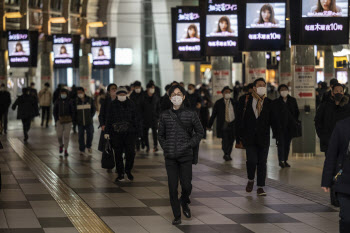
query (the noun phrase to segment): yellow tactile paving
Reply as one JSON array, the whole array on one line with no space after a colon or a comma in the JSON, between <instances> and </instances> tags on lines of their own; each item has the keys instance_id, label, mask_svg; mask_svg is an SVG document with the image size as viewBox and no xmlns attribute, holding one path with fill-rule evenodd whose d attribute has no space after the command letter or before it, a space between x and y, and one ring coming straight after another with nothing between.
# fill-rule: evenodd
<instances>
[{"instance_id":1,"label":"yellow tactile paving","mask_svg":"<svg viewBox=\"0 0 350 233\"><path fill-rule=\"evenodd\" d=\"M104 233L113 232L89 207L74 191L70 188L45 164L19 140L15 138L10 138L8 141L16 152L19 155L32 171L45 186L50 193L78 231L84 233Z\"/></svg>"}]
</instances>

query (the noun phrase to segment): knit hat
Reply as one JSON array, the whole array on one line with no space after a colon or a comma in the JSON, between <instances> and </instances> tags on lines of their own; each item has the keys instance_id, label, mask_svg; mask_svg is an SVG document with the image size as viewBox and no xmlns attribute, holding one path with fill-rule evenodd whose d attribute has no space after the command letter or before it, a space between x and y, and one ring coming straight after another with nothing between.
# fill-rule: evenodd
<instances>
[{"instance_id":1,"label":"knit hat","mask_svg":"<svg viewBox=\"0 0 350 233\"><path fill-rule=\"evenodd\" d=\"M118 87L116 94L119 95L117 94L123 93L128 94L128 92L126 88L124 87Z\"/></svg>"}]
</instances>

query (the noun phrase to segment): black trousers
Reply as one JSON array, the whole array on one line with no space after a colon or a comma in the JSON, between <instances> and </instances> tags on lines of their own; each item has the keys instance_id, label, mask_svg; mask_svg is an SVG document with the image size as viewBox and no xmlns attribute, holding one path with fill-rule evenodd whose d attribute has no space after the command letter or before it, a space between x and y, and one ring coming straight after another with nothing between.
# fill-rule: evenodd
<instances>
[{"instance_id":1,"label":"black trousers","mask_svg":"<svg viewBox=\"0 0 350 233\"><path fill-rule=\"evenodd\" d=\"M168 177L168 184L170 200L174 217L176 218L181 217L181 212L180 201L178 197L178 183L180 179L181 190L182 188L181 198L185 203L190 203L189 197L191 193L192 189L192 183L191 185L192 177L192 161L183 162L175 160L165 159L165 163Z\"/></svg>"},{"instance_id":2,"label":"black trousers","mask_svg":"<svg viewBox=\"0 0 350 233\"><path fill-rule=\"evenodd\" d=\"M254 180L255 178L255 173L257 170L257 186L261 186L261 187L265 186L266 175L267 169L267 160L269 149L269 147L262 147L254 145L255 146L247 146L246 149L246 154L247 160L246 164L248 176L249 181L250 180Z\"/></svg>"},{"instance_id":3,"label":"black trousers","mask_svg":"<svg viewBox=\"0 0 350 233\"><path fill-rule=\"evenodd\" d=\"M113 148L115 152L116 162L116 168L117 172L119 175L123 175L125 173L131 172L132 169L134 164L135 154L135 149L136 135L132 134L124 134L122 135L113 135L111 139L112 145ZM125 151L125 158L126 162L124 167L123 154Z\"/></svg>"},{"instance_id":4,"label":"black trousers","mask_svg":"<svg viewBox=\"0 0 350 233\"><path fill-rule=\"evenodd\" d=\"M144 127L143 130L143 138L145 145L145 146L149 148L149 140L148 135L149 137L148 133L150 128L152 129L152 133L153 139L154 148L156 148L158 145L158 136L157 127Z\"/></svg>"},{"instance_id":5,"label":"black trousers","mask_svg":"<svg viewBox=\"0 0 350 233\"><path fill-rule=\"evenodd\" d=\"M43 106L41 107L42 111L42 118L41 125L43 125L45 121L45 116L46 118L46 125L48 125L50 116L50 106Z\"/></svg>"},{"instance_id":6,"label":"black trousers","mask_svg":"<svg viewBox=\"0 0 350 233\"><path fill-rule=\"evenodd\" d=\"M292 139L290 135L288 133L284 133L279 140L277 145L278 149L278 157L280 162L283 161L285 162L288 161L289 154L290 150L290 147Z\"/></svg>"},{"instance_id":7,"label":"black trousers","mask_svg":"<svg viewBox=\"0 0 350 233\"><path fill-rule=\"evenodd\" d=\"M0 127L1 128L3 128L4 131L7 132L8 120L8 110L5 111L5 112L0 115L0 121L2 125L1 125L2 127Z\"/></svg>"},{"instance_id":8,"label":"black trousers","mask_svg":"<svg viewBox=\"0 0 350 233\"><path fill-rule=\"evenodd\" d=\"M27 137L28 135L29 130L30 130L32 118L28 118L26 119L22 119L23 129L24 136Z\"/></svg>"},{"instance_id":9,"label":"black trousers","mask_svg":"<svg viewBox=\"0 0 350 233\"><path fill-rule=\"evenodd\" d=\"M340 218L339 225L339 229L340 233L348 233L350 228L350 195L348 194L339 193L337 194L340 206L340 215L339 213Z\"/></svg>"},{"instance_id":10,"label":"black trousers","mask_svg":"<svg viewBox=\"0 0 350 233\"><path fill-rule=\"evenodd\" d=\"M225 155L231 155L233 148L235 138L234 135L234 125L231 123L223 129L222 142L222 149Z\"/></svg>"}]
</instances>

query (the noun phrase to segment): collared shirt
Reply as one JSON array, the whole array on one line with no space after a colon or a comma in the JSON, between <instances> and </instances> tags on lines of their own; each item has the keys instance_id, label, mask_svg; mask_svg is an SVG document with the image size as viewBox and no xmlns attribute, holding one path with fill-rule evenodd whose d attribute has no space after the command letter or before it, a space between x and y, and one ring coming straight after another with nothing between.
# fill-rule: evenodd
<instances>
[{"instance_id":1,"label":"collared shirt","mask_svg":"<svg viewBox=\"0 0 350 233\"><path fill-rule=\"evenodd\" d=\"M233 122L235 119L234 109L233 107L230 99L226 100L225 98L225 120L229 123ZM226 119L226 105L228 105L228 114L227 118L229 119Z\"/></svg>"},{"instance_id":2,"label":"collared shirt","mask_svg":"<svg viewBox=\"0 0 350 233\"><path fill-rule=\"evenodd\" d=\"M259 116L259 114L257 109L257 105L258 101L254 98L253 97L252 106L253 110L256 117L257 119ZM263 102L262 100L262 104L261 102L262 106L261 110L262 112L263 106L264 100Z\"/></svg>"}]
</instances>

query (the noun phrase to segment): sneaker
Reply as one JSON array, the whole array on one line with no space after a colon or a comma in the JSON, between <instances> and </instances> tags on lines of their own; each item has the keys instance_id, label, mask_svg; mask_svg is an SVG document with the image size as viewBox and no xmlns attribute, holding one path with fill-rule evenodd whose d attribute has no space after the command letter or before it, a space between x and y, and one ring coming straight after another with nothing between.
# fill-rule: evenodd
<instances>
[{"instance_id":1,"label":"sneaker","mask_svg":"<svg viewBox=\"0 0 350 233\"><path fill-rule=\"evenodd\" d=\"M90 148L87 149L89 153L92 153L92 149Z\"/></svg>"},{"instance_id":2,"label":"sneaker","mask_svg":"<svg viewBox=\"0 0 350 233\"><path fill-rule=\"evenodd\" d=\"M254 181L248 181L246 188L246 192L248 192L248 193L252 192L254 185Z\"/></svg>"},{"instance_id":3,"label":"sneaker","mask_svg":"<svg viewBox=\"0 0 350 233\"><path fill-rule=\"evenodd\" d=\"M121 182L125 181L124 175L118 175L118 176L115 181L116 182Z\"/></svg>"},{"instance_id":4,"label":"sneaker","mask_svg":"<svg viewBox=\"0 0 350 233\"><path fill-rule=\"evenodd\" d=\"M68 153L66 149L64 152L64 156L67 157L70 155Z\"/></svg>"},{"instance_id":5,"label":"sneaker","mask_svg":"<svg viewBox=\"0 0 350 233\"><path fill-rule=\"evenodd\" d=\"M258 188L257 191L257 195L260 196L266 196L266 193L263 188Z\"/></svg>"},{"instance_id":6,"label":"sneaker","mask_svg":"<svg viewBox=\"0 0 350 233\"><path fill-rule=\"evenodd\" d=\"M224 155L223 158L225 161L230 161L230 157L228 155Z\"/></svg>"},{"instance_id":7,"label":"sneaker","mask_svg":"<svg viewBox=\"0 0 350 233\"><path fill-rule=\"evenodd\" d=\"M134 176L130 173L132 172L127 172L126 174L129 181L133 181L134 180Z\"/></svg>"},{"instance_id":8,"label":"sneaker","mask_svg":"<svg viewBox=\"0 0 350 233\"><path fill-rule=\"evenodd\" d=\"M284 163L285 167L289 167L287 168L291 167L290 164L289 164L286 162Z\"/></svg>"},{"instance_id":9,"label":"sneaker","mask_svg":"<svg viewBox=\"0 0 350 233\"><path fill-rule=\"evenodd\" d=\"M63 146L60 146L59 149L59 153L63 153Z\"/></svg>"},{"instance_id":10,"label":"sneaker","mask_svg":"<svg viewBox=\"0 0 350 233\"><path fill-rule=\"evenodd\" d=\"M282 168L285 168L285 163L283 162L279 162L279 166Z\"/></svg>"}]
</instances>

